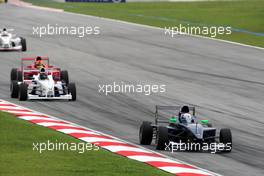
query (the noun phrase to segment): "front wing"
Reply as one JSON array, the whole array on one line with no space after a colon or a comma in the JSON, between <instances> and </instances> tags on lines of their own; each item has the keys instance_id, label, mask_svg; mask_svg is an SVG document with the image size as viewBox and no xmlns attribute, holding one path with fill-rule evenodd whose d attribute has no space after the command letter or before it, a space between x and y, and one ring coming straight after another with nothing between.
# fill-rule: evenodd
<instances>
[{"instance_id":1,"label":"front wing","mask_svg":"<svg viewBox=\"0 0 264 176\"><path fill-rule=\"evenodd\" d=\"M0 51L15 51L22 50L22 46L16 46L14 47L6 48L0 47Z\"/></svg>"},{"instance_id":2,"label":"front wing","mask_svg":"<svg viewBox=\"0 0 264 176\"><path fill-rule=\"evenodd\" d=\"M70 100L72 99L72 95L71 94L65 95L61 95L58 97L51 97L45 96L45 97L37 95L34 95L28 94L28 99L31 100Z\"/></svg>"}]
</instances>

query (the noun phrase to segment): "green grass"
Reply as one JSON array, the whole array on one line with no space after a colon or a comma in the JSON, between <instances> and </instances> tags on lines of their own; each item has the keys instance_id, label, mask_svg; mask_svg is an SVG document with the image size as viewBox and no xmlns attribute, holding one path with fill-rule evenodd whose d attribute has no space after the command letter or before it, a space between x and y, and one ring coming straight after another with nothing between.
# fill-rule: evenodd
<instances>
[{"instance_id":1,"label":"green grass","mask_svg":"<svg viewBox=\"0 0 264 176\"><path fill-rule=\"evenodd\" d=\"M161 28L168 27L177 26L184 21L196 24L195 23L205 24L211 26L228 26L253 32L264 33L264 0L254 0L232 1L225 2L221 1L213 2L179 2L175 3L171 2L137 3L109 4L105 3L60 3L49 0L24 0L30 2L36 5L58 8L63 9L66 11L97 16L121 20L154 26L163 27ZM238 32L234 32L230 35L218 35L217 38L257 46L264 47L264 36L257 36L250 34Z\"/></svg>"},{"instance_id":2,"label":"green grass","mask_svg":"<svg viewBox=\"0 0 264 176\"><path fill-rule=\"evenodd\" d=\"M109 152L102 149L95 151L87 151L81 154L75 151L47 151L40 154L37 150L33 151L33 143L40 142L47 142L47 140L57 142L77 143L81 141L76 139L49 129L39 126L30 123L12 116L6 113L0 112L0 137L1 141L0 146L0 175L9 176L40 176L44 175L61 176L80 176L89 175L94 176L98 175L103 176L136 176L136 175L140 176L144 175L148 176L159 175L170 175L152 167Z\"/></svg>"}]
</instances>

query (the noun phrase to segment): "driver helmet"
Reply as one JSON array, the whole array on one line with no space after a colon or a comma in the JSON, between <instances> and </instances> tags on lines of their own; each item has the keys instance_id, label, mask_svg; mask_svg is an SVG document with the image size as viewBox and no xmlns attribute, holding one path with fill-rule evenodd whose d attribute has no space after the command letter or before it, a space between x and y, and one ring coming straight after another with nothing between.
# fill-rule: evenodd
<instances>
[{"instance_id":1,"label":"driver helmet","mask_svg":"<svg viewBox=\"0 0 264 176\"><path fill-rule=\"evenodd\" d=\"M40 68L44 67L42 60L43 59L39 56L37 56L35 60L35 67L38 69L42 69Z\"/></svg>"},{"instance_id":2,"label":"driver helmet","mask_svg":"<svg viewBox=\"0 0 264 176\"><path fill-rule=\"evenodd\" d=\"M192 115L189 113L185 113L181 114L181 118L180 116L182 123L192 123Z\"/></svg>"},{"instance_id":3,"label":"driver helmet","mask_svg":"<svg viewBox=\"0 0 264 176\"><path fill-rule=\"evenodd\" d=\"M47 75L45 69L46 68L41 68L40 71L39 76L40 74L40 79L43 80L47 79Z\"/></svg>"},{"instance_id":4,"label":"driver helmet","mask_svg":"<svg viewBox=\"0 0 264 176\"><path fill-rule=\"evenodd\" d=\"M184 105L181 109L181 113L189 113L189 111L190 111L188 106Z\"/></svg>"},{"instance_id":5,"label":"driver helmet","mask_svg":"<svg viewBox=\"0 0 264 176\"><path fill-rule=\"evenodd\" d=\"M2 36L7 36L8 34L7 30L8 29L4 28L3 27Z\"/></svg>"}]
</instances>

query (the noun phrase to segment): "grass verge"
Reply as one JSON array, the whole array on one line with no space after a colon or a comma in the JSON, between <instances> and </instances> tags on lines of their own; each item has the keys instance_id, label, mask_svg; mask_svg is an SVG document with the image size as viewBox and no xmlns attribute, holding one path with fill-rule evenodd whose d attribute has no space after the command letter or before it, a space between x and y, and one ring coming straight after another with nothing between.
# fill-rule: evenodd
<instances>
[{"instance_id":1,"label":"grass verge","mask_svg":"<svg viewBox=\"0 0 264 176\"><path fill-rule=\"evenodd\" d=\"M146 3L142 2L136 3L123 3L119 4L107 3L61 3L50 0L23 0L29 2L30 2L36 5L56 8L63 9L70 12L85 14L115 19L164 28L167 27L179 26L179 24L194 26L200 25L215 26L230 26L235 29L242 30L244 31L233 31L231 35L218 35L216 38L262 47L264 47L264 11L263 12L264 0L251 0L233 1L187 2L160 2ZM259 33L263 34L262 37L251 33Z\"/></svg>"},{"instance_id":2,"label":"grass verge","mask_svg":"<svg viewBox=\"0 0 264 176\"><path fill-rule=\"evenodd\" d=\"M101 149L97 151L87 151L82 154L75 151L44 151L42 154L37 151L33 151L33 143L40 142L47 142L47 140L54 142L79 143L79 140L46 128L32 124L6 113L0 112L0 137L1 141L0 150L0 167L1 175L9 176L13 175L34 176L50 175L55 176L80 176L89 175L93 176L96 175L119 176L164 175L169 175L169 174L149 166L112 153Z\"/></svg>"}]
</instances>

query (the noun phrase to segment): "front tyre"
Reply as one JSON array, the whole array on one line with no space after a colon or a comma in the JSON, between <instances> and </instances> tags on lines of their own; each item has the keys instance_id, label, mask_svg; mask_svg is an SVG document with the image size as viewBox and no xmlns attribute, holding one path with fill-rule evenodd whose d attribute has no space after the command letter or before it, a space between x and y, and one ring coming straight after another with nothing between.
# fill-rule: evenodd
<instances>
[{"instance_id":1,"label":"front tyre","mask_svg":"<svg viewBox=\"0 0 264 176\"><path fill-rule=\"evenodd\" d=\"M226 128L220 130L219 142L225 145L224 150L225 148L224 152L231 152L232 148L232 137L231 130Z\"/></svg>"},{"instance_id":2,"label":"front tyre","mask_svg":"<svg viewBox=\"0 0 264 176\"><path fill-rule=\"evenodd\" d=\"M10 85L11 98L18 98L19 92L19 86L17 81L15 80L13 80Z\"/></svg>"},{"instance_id":3,"label":"front tyre","mask_svg":"<svg viewBox=\"0 0 264 176\"><path fill-rule=\"evenodd\" d=\"M169 144L168 129L166 127L160 126L158 127L157 136L157 142L156 149L159 150L164 150L166 147L166 143L167 145Z\"/></svg>"},{"instance_id":4,"label":"front tyre","mask_svg":"<svg viewBox=\"0 0 264 176\"><path fill-rule=\"evenodd\" d=\"M28 98L28 85L24 83L21 83L19 87L19 97L18 97L20 101L26 101Z\"/></svg>"},{"instance_id":5,"label":"front tyre","mask_svg":"<svg viewBox=\"0 0 264 176\"><path fill-rule=\"evenodd\" d=\"M22 52L27 51L26 39L21 37L20 36L21 42L22 49L20 50L24 51Z\"/></svg>"},{"instance_id":6,"label":"front tyre","mask_svg":"<svg viewBox=\"0 0 264 176\"><path fill-rule=\"evenodd\" d=\"M19 82L23 82L23 72L21 71L17 71L17 79Z\"/></svg>"},{"instance_id":7,"label":"front tyre","mask_svg":"<svg viewBox=\"0 0 264 176\"><path fill-rule=\"evenodd\" d=\"M69 78L68 71L66 70L62 70L60 74L61 74L61 80L65 82L67 86L69 83Z\"/></svg>"},{"instance_id":8,"label":"front tyre","mask_svg":"<svg viewBox=\"0 0 264 176\"><path fill-rule=\"evenodd\" d=\"M68 86L68 93L72 95L72 97L71 101L76 101L76 87L75 83L69 83Z\"/></svg>"},{"instance_id":9,"label":"front tyre","mask_svg":"<svg viewBox=\"0 0 264 176\"><path fill-rule=\"evenodd\" d=\"M17 68L12 68L10 75L10 80L11 82L15 80L17 80Z\"/></svg>"},{"instance_id":10,"label":"front tyre","mask_svg":"<svg viewBox=\"0 0 264 176\"><path fill-rule=\"evenodd\" d=\"M145 121L141 124L140 128L139 135L140 144L143 145L150 145L152 141L153 135L153 127L151 126L151 122Z\"/></svg>"}]
</instances>

